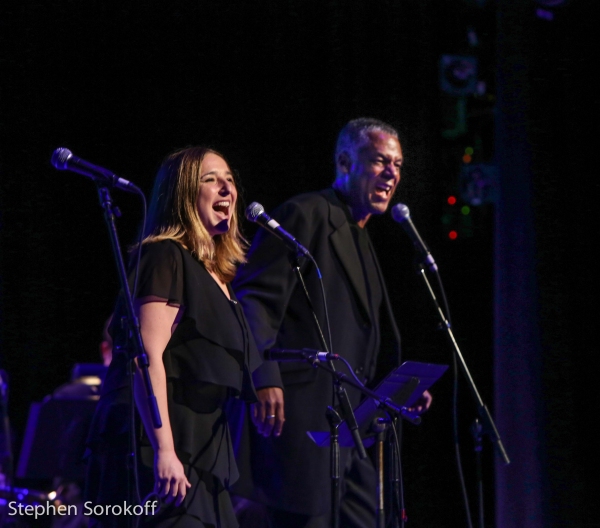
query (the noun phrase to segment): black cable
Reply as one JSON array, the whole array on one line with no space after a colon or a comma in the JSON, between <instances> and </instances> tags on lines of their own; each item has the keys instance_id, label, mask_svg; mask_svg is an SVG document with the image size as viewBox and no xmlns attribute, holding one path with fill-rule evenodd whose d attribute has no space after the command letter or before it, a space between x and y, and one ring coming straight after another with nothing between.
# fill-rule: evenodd
<instances>
[{"instance_id":1,"label":"black cable","mask_svg":"<svg viewBox=\"0 0 600 528\"><path fill-rule=\"evenodd\" d=\"M466 488L464 477L462 459L460 451L460 443L458 429L458 367L455 353L452 356L453 389L452 406L452 412L453 434L455 456L461 491L463 499L467 521L468 528L472 528L472 521L469 500ZM449 328L452 328L450 311L442 281L438 270L436 269L434 274L437 280L439 291L441 295L447 322Z\"/></svg>"},{"instance_id":2,"label":"black cable","mask_svg":"<svg viewBox=\"0 0 600 528\"><path fill-rule=\"evenodd\" d=\"M313 257L310 257L314 265L318 275L324 311L324 314L327 331L328 336L329 348L328 352L334 353L332 342L332 337L330 325L330 321L329 317L323 280L320 270Z\"/></svg>"},{"instance_id":3,"label":"black cable","mask_svg":"<svg viewBox=\"0 0 600 528\"><path fill-rule=\"evenodd\" d=\"M396 515L398 516L400 527L404 528L405 524L404 516L405 512L404 485L401 458L401 450L400 437L397 430L398 421L387 410L386 413L389 419L392 432L394 437L393 448L396 454L396 458L395 462L398 479L399 492L398 495L398 502L396 502L396 498L391 492L392 511L396 508ZM394 516L393 513L386 524L388 527L392 523Z\"/></svg>"},{"instance_id":4,"label":"black cable","mask_svg":"<svg viewBox=\"0 0 600 528\"><path fill-rule=\"evenodd\" d=\"M325 321L327 327L329 346L326 342L311 299L300 269L299 261L299 257L297 254L294 269L298 279L303 289L304 294L312 314L319 336L322 345L326 352L332 353L332 339L327 304L322 275L318 266L312 255L308 255L315 268L319 281L324 311ZM331 406L335 408L336 387L335 382L332 386L332 402ZM335 367L332 361L330 359L328 363L332 371L335 372Z\"/></svg>"},{"instance_id":5,"label":"black cable","mask_svg":"<svg viewBox=\"0 0 600 528\"><path fill-rule=\"evenodd\" d=\"M329 352L333 353L332 337L326 297L322 275L315 261L311 255L311 259L315 266L319 280L319 282L324 311L325 323L327 328L327 332L329 344ZM335 387L336 386L332 385L332 407L335 403ZM354 375L353 369L349 365L346 361L350 372ZM330 365L333 370L335 369L332 362L330 360Z\"/></svg>"},{"instance_id":6,"label":"black cable","mask_svg":"<svg viewBox=\"0 0 600 528\"><path fill-rule=\"evenodd\" d=\"M354 379L360 386L365 387L364 383L360 380L352 368L352 367L348 361L344 358L342 356L338 356L338 359L342 361L346 366L349 372L353 377Z\"/></svg>"}]
</instances>

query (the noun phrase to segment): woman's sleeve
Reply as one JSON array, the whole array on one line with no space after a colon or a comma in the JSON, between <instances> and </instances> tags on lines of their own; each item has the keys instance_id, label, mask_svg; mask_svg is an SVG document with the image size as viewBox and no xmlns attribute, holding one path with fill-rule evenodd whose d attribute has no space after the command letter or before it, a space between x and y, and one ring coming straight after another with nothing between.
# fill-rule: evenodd
<instances>
[{"instance_id":1,"label":"woman's sleeve","mask_svg":"<svg viewBox=\"0 0 600 528\"><path fill-rule=\"evenodd\" d=\"M181 250L175 241L162 241L146 244L142 249L142 256L140 262L138 285L136 298L140 298L152 296L164 299L170 304L184 305L184 295L183 264ZM130 274L130 279L133 283L134 271Z\"/></svg>"}]
</instances>

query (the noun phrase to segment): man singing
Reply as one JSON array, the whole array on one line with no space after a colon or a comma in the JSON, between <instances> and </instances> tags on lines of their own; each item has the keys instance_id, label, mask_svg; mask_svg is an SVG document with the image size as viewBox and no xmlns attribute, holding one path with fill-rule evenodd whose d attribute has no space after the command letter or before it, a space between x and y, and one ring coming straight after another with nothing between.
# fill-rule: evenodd
<instances>
[{"instance_id":1,"label":"man singing","mask_svg":"<svg viewBox=\"0 0 600 528\"><path fill-rule=\"evenodd\" d=\"M365 227L370 217L386 211L400 181L403 155L397 131L386 123L370 118L359 118L349 122L340 132L335 153L336 176L331 188L294 197L273 211L273 217L312 254L322 274L329 314L332 351L346 358L357 375L367 383L373 380L377 371L385 374L399 364L400 338L378 261ZM267 362L253 374L259 400L249 411L255 426L237 429L241 442L239 456L242 478L234 492L266 506L271 526L275 528L323 528L331 525L329 449L316 446L305 432L330 430L324 413L332 401L332 379L329 373L305 363L285 363ZM243 306L260 351L273 347L295 349L309 348L322 349L319 333L301 285L292 271L288 254L277 239L261 230L254 239L247 264L239 270L233 286ZM340 525L344 527L374 526L376 510L376 475L370 459L360 460L354 448L341 448L342 495ZM304 261L301 269L317 317L328 340L319 277L313 264ZM421 413L429 407L432 398L426 393L411 411ZM348 392L353 408L361 401L359 392L350 388ZM382 328L394 336L392 343L381 343Z\"/></svg>"}]
</instances>

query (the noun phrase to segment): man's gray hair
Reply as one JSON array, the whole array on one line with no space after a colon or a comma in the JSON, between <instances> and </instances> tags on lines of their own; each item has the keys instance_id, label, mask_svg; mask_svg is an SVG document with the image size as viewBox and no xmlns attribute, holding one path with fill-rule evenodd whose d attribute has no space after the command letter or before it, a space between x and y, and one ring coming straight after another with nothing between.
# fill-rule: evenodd
<instances>
[{"instance_id":1,"label":"man's gray hair","mask_svg":"<svg viewBox=\"0 0 600 528\"><path fill-rule=\"evenodd\" d=\"M398 138L398 133L396 129L390 125L377 119L362 117L349 121L340 132L337 142L335 153L335 158L336 162L339 154L344 151L350 151L354 149L358 150L364 144L370 142L369 134L373 132L382 132Z\"/></svg>"}]
</instances>

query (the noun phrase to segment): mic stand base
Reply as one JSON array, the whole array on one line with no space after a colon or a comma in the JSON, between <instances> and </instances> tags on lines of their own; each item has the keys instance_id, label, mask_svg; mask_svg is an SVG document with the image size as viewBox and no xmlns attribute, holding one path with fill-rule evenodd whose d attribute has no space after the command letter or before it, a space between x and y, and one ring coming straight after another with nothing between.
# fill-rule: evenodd
<instances>
[{"instance_id":1,"label":"mic stand base","mask_svg":"<svg viewBox=\"0 0 600 528\"><path fill-rule=\"evenodd\" d=\"M333 407L329 406L326 413L326 417L330 426L330 465L331 487L331 524L332 528L339 528L340 506L340 448L338 438L338 429L342 422L341 417Z\"/></svg>"},{"instance_id":2,"label":"mic stand base","mask_svg":"<svg viewBox=\"0 0 600 528\"><path fill-rule=\"evenodd\" d=\"M386 514L385 509L385 496L384 473L385 464L384 461L384 447L388 424L380 421L376 418L371 425L371 431L377 434L376 445L375 466L377 477L377 497L376 520L376 528L385 528L386 524L385 519Z\"/></svg>"},{"instance_id":3,"label":"mic stand base","mask_svg":"<svg viewBox=\"0 0 600 528\"><path fill-rule=\"evenodd\" d=\"M478 510L479 528L484 528L484 512L483 489L483 479L482 458L481 456L483 447L482 444L482 426L479 420L475 419L471 427L471 431L474 441L474 447L476 463L477 486L478 506Z\"/></svg>"}]
</instances>

